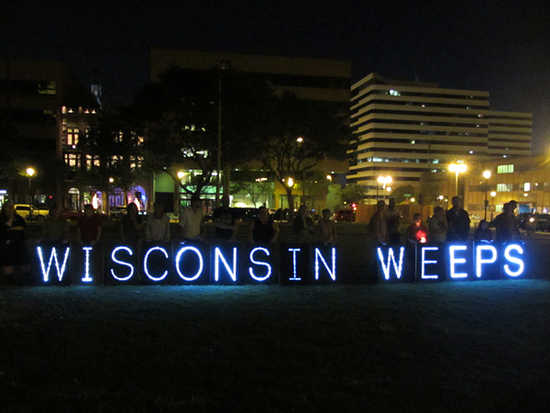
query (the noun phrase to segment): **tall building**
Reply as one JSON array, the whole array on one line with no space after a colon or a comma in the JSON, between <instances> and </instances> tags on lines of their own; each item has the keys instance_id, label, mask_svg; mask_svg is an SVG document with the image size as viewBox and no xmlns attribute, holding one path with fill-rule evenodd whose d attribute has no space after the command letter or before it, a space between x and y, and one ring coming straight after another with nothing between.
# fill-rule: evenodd
<instances>
[{"instance_id":1,"label":"tall building","mask_svg":"<svg viewBox=\"0 0 550 413\"><path fill-rule=\"evenodd\" d=\"M437 84L394 80L371 73L351 86L351 125L353 134L348 152L350 163L347 181L365 186L367 193L367 199L374 200L383 192L379 182L379 176L391 176L392 189L405 185L417 186L425 173L445 173L450 162L459 160L469 163L477 163L491 157L529 155L531 138L530 114L490 111L489 92L485 91L440 88Z\"/></svg>"}]
</instances>

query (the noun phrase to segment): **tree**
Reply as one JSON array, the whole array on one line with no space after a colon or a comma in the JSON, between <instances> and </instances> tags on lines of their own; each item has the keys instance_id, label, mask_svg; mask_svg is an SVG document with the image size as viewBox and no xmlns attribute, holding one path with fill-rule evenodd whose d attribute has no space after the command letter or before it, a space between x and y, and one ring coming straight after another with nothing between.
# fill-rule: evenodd
<instances>
[{"instance_id":1,"label":"tree","mask_svg":"<svg viewBox=\"0 0 550 413\"><path fill-rule=\"evenodd\" d=\"M140 120L140 124L144 134L144 164L146 169L154 173L166 172L171 176L177 187L192 196L200 195L212 181L213 172L216 168L217 131L216 106L216 92L215 77L212 72L194 72L178 68L173 68L163 75L160 82L148 85L144 89L137 97L131 109L135 117ZM192 179L183 184L177 175L177 165L183 165L201 170L201 174L193 175Z\"/></svg>"},{"instance_id":2,"label":"tree","mask_svg":"<svg viewBox=\"0 0 550 413\"><path fill-rule=\"evenodd\" d=\"M255 208L264 203L267 205L268 201L273 193L273 184L263 171L254 171L248 168L243 169L233 174L234 178L231 183L231 193L236 194L240 193L248 196Z\"/></svg>"},{"instance_id":3,"label":"tree","mask_svg":"<svg viewBox=\"0 0 550 413\"><path fill-rule=\"evenodd\" d=\"M264 168L272 174L278 182L282 184L287 194L289 207L292 211L294 204L293 182L302 181L307 178L307 174L315 168L320 160L324 159L329 155L343 158L347 141L347 129L344 119L338 117L336 109L324 102L316 102L300 100L290 93L285 93L280 96L275 96L264 108L264 126L261 136L259 134L261 150L259 154Z\"/></svg>"},{"instance_id":4,"label":"tree","mask_svg":"<svg viewBox=\"0 0 550 413\"><path fill-rule=\"evenodd\" d=\"M410 185L404 185L397 188L392 192L391 197L394 198L396 203L398 204L413 196L417 193L417 189L414 186Z\"/></svg>"},{"instance_id":5,"label":"tree","mask_svg":"<svg viewBox=\"0 0 550 413\"><path fill-rule=\"evenodd\" d=\"M102 113L97 119L96 123L85 133L81 135L77 148L81 155L81 166L75 171L68 171L81 186L93 186L100 191L110 193L115 186L126 191L140 177L143 157L142 139L136 130L131 126L131 122L118 113Z\"/></svg>"},{"instance_id":6,"label":"tree","mask_svg":"<svg viewBox=\"0 0 550 413\"><path fill-rule=\"evenodd\" d=\"M357 184L348 184L342 189L341 196L343 201L347 203L357 203L365 197L365 189L361 186Z\"/></svg>"}]
</instances>

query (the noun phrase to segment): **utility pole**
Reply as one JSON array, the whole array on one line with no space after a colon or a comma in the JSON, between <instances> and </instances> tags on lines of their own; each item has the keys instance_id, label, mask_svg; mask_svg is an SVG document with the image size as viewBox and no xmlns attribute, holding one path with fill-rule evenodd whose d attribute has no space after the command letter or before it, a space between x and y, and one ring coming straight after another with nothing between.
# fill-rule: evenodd
<instances>
[{"instance_id":1,"label":"utility pole","mask_svg":"<svg viewBox=\"0 0 550 413\"><path fill-rule=\"evenodd\" d=\"M222 97L222 77L224 71L230 68L230 62L222 59L218 63L218 125L217 148L217 167L215 207L219 207L220 193L222 162Z\"/></svg>"}]
</instances>

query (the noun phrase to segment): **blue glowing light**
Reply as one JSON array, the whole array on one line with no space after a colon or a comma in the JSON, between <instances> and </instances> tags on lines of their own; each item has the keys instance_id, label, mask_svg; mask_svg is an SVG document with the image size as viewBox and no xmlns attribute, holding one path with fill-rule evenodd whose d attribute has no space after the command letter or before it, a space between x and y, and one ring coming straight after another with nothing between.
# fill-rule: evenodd
<instances>
[{"instance_id":1,"label":"blue glowing light","mask_svg":"<svg viewBox=\"0 0 550 413\"><path fill-rule=\"evenodd\" d=\"M476 271L475 273L477 278L481 278L483 275L483 264L492 264L496 262L497 258L497 250L495 246L491 245L487 245L483 244L484 245L476 245ZM490 251L490 258L483 258L483 251Z\"/></svg>"},{"instance_id":2,"label":"blue glowing light","mask_svg":"<svg viewBox=\"0 0 550 413\"><path fill-rule=\"evenodd\" d=\"M430 247L421 247L421 279L439 279L439 275L437 274L426 274L425 272L425 268L427 264L430 265L438 264L438 260L427 260L426 257L426 251L439 251L440 248L436 246L432 246Z\"/></svg>"},{"instance_id":3,"label":"blue glowing light","mask_svg":"<svg viewBox=\"0 0 550 413\"><path fill-rule=\"evenodd\" d=\"M204 262L202 254L199 249L193 246L185 246L180 248L176 255L175 260L175 266L178 276L186 282L190 282L195 281L201 276L204 269ZM191 251L198 257L199 263L199 267L195 274L188 276L184 274L180 268L180 262L183 256L187 251Z\"/></svg>"},{"instance_id":4,"label":"blue glowing light","mask_svg":"<svg viewBox=\"0 0 550 413\"><path fill-rule=\"evenodd\" d=\"M405 252L405 247L402 245L399 249L399 263L396 262L393 246L388 248L388 253L387 264L384 263L385 259L384 258L383 252L381 247L377 247L377 253L378 259L382 268L385 280L389 280L391 275L391 271L390 264L392 264L397 279L401 279L403 271L403 260Z\"/></svg>"},{"instance_id":5,"label":"blue glowing light","mask_svg":"<svg viewBox=\"0 0 550 413\"><path fill-rule=\"evenodd\" d=\"M215 247L214 268L214 279L217 283L220 279L219 272L219 263L221 259L222 263L233 282L237 282L237 248L233 246L232 253L232 267L229 265L219 247Z\"/></svg>"},{"instance_id":6,"label":"blue glowing light","mask_svg":"<svg viewBox=\"0 0 550 413\"><path fill-rule=\"evenodd\" d=\"M148 266L148 260L151 253L155 251L160 251L168 259L168 253L164 247L156 246L149 249L146 253L143 260L143 264L144 272L149 279L155 282L158 282L164 280L168 274L168 270L166 270L159 276L152 275L149 271Z\"/></svg>"},{"instance_id":7,"label":"blue glowing light","mask_svg":"<svg viewBox=\"0 0 550 413\"><path fill-rule=\"evenodd\" d=\"M296 256L297 252L301 252L301 248L288 248L288 252L292 252L293 262L293 270L292 277L289 278L289 280L294 281L300 281L303 279L300 277L298 277L297 272L297 261Z\"/></svg>"},{"instance_id":8,"label":"blue glowing light","mask_svg":"<svg viewBox=\"0 0 550 413\"><path fill-rule=\"evenodd\" d=\"M93 281L93 279L90 275L90 253L93 249L93 247L90 246L82 247L85 254L85 268L84 275L81 280L83 282L88 283Z\"/></svg>"},{"instance_id":9,"label":"blue glowing light","mask_svg":"<svg viewBox=\"0 0 550 413\"><path fill-rule=\"evenodd\" d=\"M66 269L66 265L70 254L70 247L66 247L63 260L61 267L59 266L59 262L56 249L55 247L52 247L49 258L48 263L46 268L44 261L42 247L37 245L37 251L39 258L44 283L49 281L49 275L51 267L52 261L55 263L55 267L57 272L57 277L60 283L62 281Z\"/></svg>"},{"instance_id":10,"label":"blue glowing light","mask_svg":"<svg viewBox=\"0 0 550 413\"><path fill-rule=\"evenodd\" d=\"M118 246L112 250L111 254L111 258L113 262L119 265L125 266L129 268L129 273L125 276L121 276L117 275L112 267L110 271L112 277L118 281L123 282L130 280L133 276L135 271L134 265L131 264L131 263L119 260L116 256L119 251L125 251L129 256L133 256L133 251L131 248L124 246Z\"/></svg>"},{"instance_id":11,"label":"blue glowing light","mask_svg":"<svg viewBox=\"0 0 550 413\"><path fill-rule=\"evenodd\" d=\"M466 259L464 258L456 257L455 253L458 251L467 251L467 245L453 245L449 247L450 278L455 279L463 279L468 277L468 273L464 272L456 272L456 264L466 264Z\"/></svg>"},{"instance_id":12,"label":"blue glowing light","mask_svg":"<svg viewBox=\"0 0 550 413\"><path fill-rule=\"evenodd\" d=\"M332 281L336 281L336 248L332 246L331 251L331 267L329 267L326 261L322 255L319 248L315 248L315 280L319 280L319 260L322 262L328 273Z\"/></svg>"},{"instance_id":13,"label":"blue glowing light","mask_svg":"<svg viewBox=\"0 0 550 413\"><path fill-rule=\"evenodd\" d=\"M524 273L525 267L524 260L519 257L511 255L511 251L516 251L519 255L523 255L524 251L522 246L518 244L510 244L505 247L504 253L504 257L508 262L516 265L517 267L516 271L513 271L510 266L511 265L505 264L504 266L504 270L507 276L514 278L522 276Z\"/></svg>"},{"instance_id":14,"label":"blue glowing light","mask_svg":"<svg viewBox=\"0 0 550 413\"><path fill-rule=\"evenodd\" d=\"M249 255L249 259L252 264L256 265L265 266L265 276L260 276L256 275L252 266L249 267L249 274L252 279L259 282L263 282L270 278L272 271L272 266L268 263L264 261L259 261L255 260L254 255L258 251L263 253L267 256L270 257L270 252L267 248L261 247L256 247L251 250Z\"/></svg>"}]
</instances>

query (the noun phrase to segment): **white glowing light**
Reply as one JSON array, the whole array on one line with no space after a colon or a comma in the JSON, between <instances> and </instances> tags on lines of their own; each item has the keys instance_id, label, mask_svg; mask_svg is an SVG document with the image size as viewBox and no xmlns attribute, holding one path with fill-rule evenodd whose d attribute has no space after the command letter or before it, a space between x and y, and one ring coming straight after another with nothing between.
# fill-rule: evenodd
<instances>
[{"instance_id":1,"label":"white glowing light","mask_svg":"<svg viewBox=\"0 0 550 413\"><path fill-rule=\"evenodd\" d=\"M319 248L315 248L315 280L319 280L319 260L322 262L328 273L332 281L336 281L336 248L332 246L331 251L331 267L330 269L326 261L322 255Z\"/></svg>"},{"instance_id":2,"label":"white glowing light","mask_svg":"<svg viewBox=\"0 0 550 413\"><path fill-rule=\"evenodd\" d=\"M476 245L476 277L481 278L483 274L482 271L482 266L485 264L492 264L496 262L497 258L497 251L495 247L491 245ZM483 258L483 251L490 251L491 253L490 258Z\"/></svg>"},{"instance_id":3,"label":"white glowing light","mask_svg":"<svg viewBox=\"0 0 550 413\"><path fill-rule=\"evenodd\" d=\"M388 263L384 264L385 258L384 260L383 252L381 247L377 247L377 254L385 279L389 281L391 274L390 263L392 263L395 274L397 279L401 279L402 274L403 270L403 260L405 249L403 245L399 249L399 265L396 261L393 247L388 248L388 255L387 262Z\"/></svg>"},{"instance_id":4,"label":"white glowing light","mask_svg":"<svg viewBox=\"0 0 550 413\"><path fill-rule=\"evenodd\" d=\"M457 264L466 264L466 258L458 258L454 255L456 251L467 251L467 245L453 245L449 247L450 265L450 277L453 279L463 279L468 277L468 273L463 272L461 273L455 272L455 268Z\"/></svg>"},{"instance_id":5,"label":"white glowing light","mask_svg":"<svg viewBox=\"0 0 550 413\"><path fill-rule=\"evenodd\" d=\"M175 265L178 276L185 281L190 282L197 280L201 276L204 269L204 262L203 257L199 249L193 246L184 246L177 252L175 260ZM191 251L198 257L199 263L199 267L196 273L190 276L185 275L180 269L180 262L183 255L186 251Z\"/></svg>"},{"instance_id":6,"label":"white glowing light","mask_svg":"<svg viewBox=\"0 0 550 413\"><path fill-rule=\"evenodd\" d=\"M43 256L42 246L38 246L37 251L39 258L44 283L49 281L49 275L51 267L52 261L54 261L57 273L57 277L60 283L62 281L65 272L66 266L70 253L70 247L66 247L63 260L61 267L60 268L59 264L56 248L52 247L48 263L46 268L44 261Z\"/></svg>"},{"instance_id":7,"label":"white glowing light","mask_svg":"<svg viewBox=\"0 0 550 413\"><path fill-rule=\"evenodd\" d=\"M125 266L129 268L129 273L125 276L120 276L116 274L113 268L110 269L110 272L113 278L120 282L124 282L129 280L133 277L135 270L134 266L130 263L117 259L116 256L119 251L125 251L129 256L133 256L133 252L131 248L124 246L118 246L112 250L111 257L112 261L117 264Z\"/></svg>"},{"instance_id":8,"label":"white glowing light","mask_svg":"<svg viewBox=\"0 0 550 413\"><path fill-rule=\"evenodd\" d=\"M425 268L426 264L431 264L431 265L439 263L438 262L438 260L427 260L426 257L426 251L439 251L439 247L435 246L431 247L421 247L421 279L439 279L439 275L435 274L426 274L425 272Z\"/></svg>"},{"instance_id":9,"label":"white glowing light","mask_svg":"<svg viewBox=\"0 0 550 413\"><path fill-rule=\"evenodd\" d=\"M263 252L266 256L270 257L270 252L267 248L261 247L256 247L250 251L249 258L250 262L255 265L260 265L266 267L266 272L264 276L260 276L256 275L252 266L249 267L249 273L250 277L256 281L260 282L264 282L271 276L272 272L272 267L269 263L262 261L258 261L254 259L254 254L258 251Z\"/></svg>"},{"instance_id":10,"label":"white glowing light","mask_svg":"<svg viewBox=\"0 0 550 413\"><path fill-rule=\"evenodd\" d=\"M302 278L297 276L297 261L296 256L297 252L301 252L301 248L289 248L288 251L292 252L293 260L293 270L292 277L289 278L289 280L294 281L300 281L303 279Z\"/></svg>"},{"instance_id":11,"label":"white glowing light","mask_svg":"<svg viewBox=\"0 0 550 413\"><path fill-rule=\"evenodd\" d=\"M504 270L507 276L515 278L523 275L525 269L525 265L523 259L510 255L510 251L516 251L518 254L523 255L524 251L521 245L517 244L510 244L506 246L504 252L504 256L507 261L513 264L517 265L517 270L513 272L508 264L504 264Z\"/></svg>"},{"instance_id":12,"label":"white glowing light","mask_svg":"<svg viewBox=\"0 0 550 413\"><path fill-rule=\"evenodd\" d=\"M155 282L158 282L164 280L168 274L168 270L166 270L159 276L152 275L149 271L148 266L148 260L151 253L155 251L161 251L165 258L168 258L168 253L165 248L159 246L155 246L155 247L150 248L146 253L143 260L143 264L144 272L149 279Z\"/></svg>"},{"instance_id":13,"label":"white glowing light","mask_svg":"<svg viewBox=\"0 0 550 413\"><path fill-rule=\"evenodd\" d=\"M93 249L93 247L89 246L87 246L82 248L85 254L85 269L83 278L80 280L83 282L88 283L93 281L93 279L90 275L90 253Z\"/></svg>"},{"instance_id":14,"label":"white glowing light","mask_svg":"<svg viewBox=\"0 0 550 413\"><path fill-rule=\"evenodd\" d=\"M219 263L221 259L222 263L233 282L237 282L237 248L233 246L232 253L233 253L232 258L232 267L230 267L219 247L215 247L214 268L215 266L214 278L217 283L220 279L219 272Z\"/></svg>"}]
</instances>

